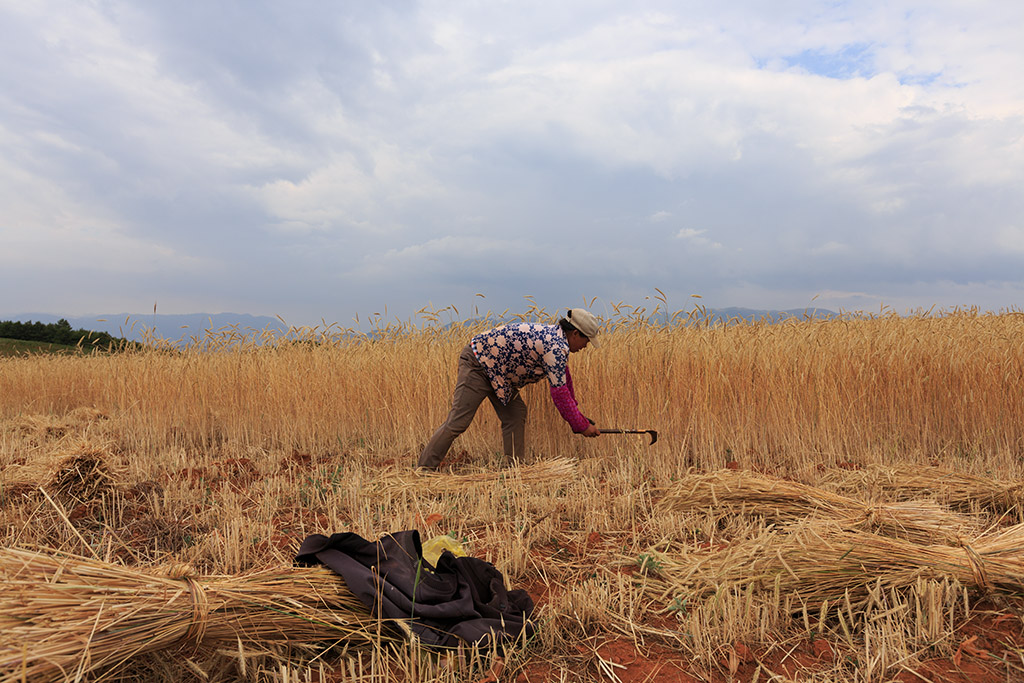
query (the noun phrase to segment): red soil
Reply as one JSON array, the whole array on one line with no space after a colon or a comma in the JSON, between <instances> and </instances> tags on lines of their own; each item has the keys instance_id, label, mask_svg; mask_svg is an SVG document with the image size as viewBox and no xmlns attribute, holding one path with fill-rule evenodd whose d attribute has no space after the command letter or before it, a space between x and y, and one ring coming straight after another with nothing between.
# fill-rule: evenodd
<instances>
[{"instance_id":1,"label":"red soil","mask_svg":"<svg viewBox=\"0 0 1024 683\"><path fill-rule=\"evenodd\" d=\"M626 683L688 683L692 681L725 682L759 680L773 680L773 676L798 681L831 670L838 658L846 656L841 645L820 637L807 641L755 645L737 642L724 649L709 670L668 643L660 643L648 636L640 647L634 639L613 633L599 633L583 640L558 663L534 660L509 671L500 659L477 683L495 683L514 680L518 683L543 683L560 680L561 667L570 664L579 680L617 680ZM892 676L901 683L997 683L1024 680L1024 616L1024 597L1000 598L974 605L974 614L958 632L959 648L950 656L937 655ZM244 486L252 481L256 470L247 458L221 460L208 468L184 468L169 477L210 486ZM600 555L605 548L620 545L623 539L594 532L576 541L561 545L553 543L535 549L539 565L555 566L564 561L579 562ZM300 529L330 522L321 514L310 520L307 512L298 508L280 511L273 521L275 532L267 544L282 550L296 543ZM540 609L559 588L558 583L537 581L510 588L525 588ZM296 452L283 462L281 469L299 472L312 471L318 465L314 457ZM643 626L656 630L669 630L674 623L671 617L651 616ZM424 531L434 530L444 518L435 513L418 519ZM623 573L634 573L637 569L623 568ZM730 462L727 467L738 468L740 463Z\"/></svg>"},{"instance_id":2,"label":"red soil","mask_svg":"<svg viewBox=\"0 0 1024 683\"><path fill-rule=\"evenodd\" d=\"M716 670L708 671L677 650L664 645L650 644L638 649L631 639L620 636L608 636L595 639L596 645L578 646L579 676L591 680L614 680L607 674L612 671L622 683L711 681L724 683L734 681L769 680L773 674L788 680L798 681L829 670L837 657L843 656L839 648L823 637L786 647L771 646L754 648L735 642L718 660ZM1024 637L1021 617L990 611L974 617L963 628L961 645L952 657L937 657L926 660L911 669L896 674L892 680L902 683L1001 683L1024 680ZM559 680L558 669L548 662L530 662L520 670L515 680L519 683L545 683ZM1024 601L1019 601L1015 609L1024 608Z\"/></svg>"},{"instance_id":3,"label":"red soil","mask_svg":"<svg viewBox=\"0 0 1024 683\"><path fill-rule=\"evenodd\" d=\"M717 683L772 679L781 675L785 680L800 681L831 670L838 659L845 656L842 646L820 637L797 643L754 645L736 642L718 656L712 671L668 643L656 643L648 636L644 645L638 647L634 639L611 633L596 635L576 647L576 653L567 659L576 663L574 674L586 680L617 680L623 683L711 681ZM892 672L893 680L902 683L1004 683L1008 681L1024 681L1024 616L1024 598L1001 598L974 604L974 614L957 633L960 644L953 656L935 656L901 672ZM542 683L561 680L559 666L550 662L533 661L520 668L515 683ZM580 542L567 548L575 559L586 557L608 540L593 532ZM539 581L522 586L533 598L539 610L559 588ZM675 622L670 617L652 616L642 625L657 630L670 630ZM560 552L558 548L547 546L538 550L538 555ZM554 563L558 559L538 557L539 562Z\"/></svg>"}]
</instances>

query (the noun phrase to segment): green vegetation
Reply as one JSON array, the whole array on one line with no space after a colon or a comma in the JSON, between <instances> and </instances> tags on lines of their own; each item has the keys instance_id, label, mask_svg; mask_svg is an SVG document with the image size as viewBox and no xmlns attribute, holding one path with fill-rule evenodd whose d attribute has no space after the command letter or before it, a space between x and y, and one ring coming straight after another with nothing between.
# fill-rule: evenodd
<instances>
[{"instance_id":1,"label":"green vegetation","mask_svg":"<svg viewBox=\"0 0 1024 683\"><path fill-rule=\"evenodd\" d=\"M125 339L114 337L107 333L82 329L74 330L66 319L61 319L56 323L45 324L41 322L0 321L0 355L18 355L28 353L70 352L79 349L87 351L98 350L114 350L132 344Z\"/></svg>"},{"instance_id":2,"label":"green vegetation","mask_svg":"<svg viewBox=\"0 0 1024 683\"><path fill-rule=\"evenodd\" d=\"M73 353L79 350L77 346L57 344L16 339L4 338L0 338L0 357L7 356L15 356L45 353Z\"/></svg>"}]
</instances>

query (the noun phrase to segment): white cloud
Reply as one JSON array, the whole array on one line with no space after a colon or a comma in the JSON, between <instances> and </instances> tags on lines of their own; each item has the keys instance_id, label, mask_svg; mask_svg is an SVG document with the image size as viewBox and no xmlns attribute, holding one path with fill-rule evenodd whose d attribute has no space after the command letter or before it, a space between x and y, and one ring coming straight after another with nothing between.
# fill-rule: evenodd
<instances>
[{"instance_id":1,"label":"white cloud","mask_svg":"<svg viewBox=\"0 0 1024 683\"><path fill-rule=\"evenodd\" d=\"M475 273L479 278L494 272L495 264L524 263L534 261L537 268L543 268L551 262L540 248L500 238L447 235L427 241L368 254L349 276L374 280L394 278L397 273L407 277L439 277L443 279L447 276L463 277L467 273Z\"/></svg>"},{"instance_id":2,"label":"white cloud","mask_svg":"<svg viewBox=\"0 0 1024 683\"><path fill-rule=\"evenodd\" d=\"M998 246L1014 254L1024 254L1024 226L1009 226L1009 225L997 229L995 233L995 239Z\"/></svg>"},{"instance_id":3,"label":"white cloud","mask_svg":"<svg viewBox=\"0 0 1024 683\"><path fill-rule=\"evenodd\" d=\"M676 234L676 238L687 242L694 245L716 249L722 248L722 244L703 236L707 233L707 230L697 230L689 228L682 228Z\"/></svg>"},{"instance_id":4,"label":"white cloud","mask_svg":"<svg viewBox=\"0 0 1024 683\"><path fill-rule=\"evenodd\" d=\"M441 202L448 192L424 168L430 161L417 154L406 154L392 145L380 144L377 148L364 150L364 161L351 154L338 154L324 164L312 170L308 176L297 182L285 179L278 179L261 187L251 189L252 193L266 209L271 219L289 231L332 230L344 227L356 227L373 232L389 232L396 229L396 209L418 201Z\"/></svg>"},{"instance_id":5,"label":"white cloud","mask_svg":"<svg viewBox=\"0 0 1024 683\"><path fill-rule=\"evenodd\" d=\"M0 252L0 268L10 274L34 277L40 272L52 274L59 278L61 271L81 271L83 267L114 275L150 275L160 273L187 276L217 265L216 260L182 252L159 242L143 239L125 232L117 222L97 217L101 213L62 198L58 187L45 199L60 206L53 210L7 212L0 228L0 239L5 247ZM25 196L20 195L17 199L23 207Z\"/></svg>"},{"instance_id":6,"label":"white cloud","mask_svg":"<svg viewBox=\"0 0 1024 683\"><path fill-rule=\"evenodd\" d=\"M0 241L5 246L0 251L0 270L24 276L31 273L52 273L58 280L61 270L77 270L85 266L113 273L136 274L158 271L186 274L214 264L199 257L181 252L163 242L133 236L101 202L76 199L59 183L8 161L0 161ZM0 144L9 151L24 150L19 141L13 140L8 132L0 128ZM42 136L48 145L63 146L63 142L52 136Z\"/></svg>"},{"instance_id":7,"label":"white cloud","mask_svg":"<svg viewBox=\"0 0 1024 683\"><path fill-rule=\"evenodd\" d=\"M709 304L797 307L815 291L851 292L894 300L1016 297L1024 240L1016 218L1024 213L1024 81L1013 76L1024 68L1024 4L1000 2L963 5L902 0L855 3L741 3L680 7L668 1L458 5L434 0L403 5L349 3L320 9L266 5L87 4L52 1L0 5L0 235L10 247L5 263L77 263L86 269L148 262L203 278L209 292L262 291L259 276L270 267L295 274L273 294L309 306L355 305L364 285L391 280L413 310L449 283L485 280L498 289L604 289L610 299L655 286L749 298ZM566 285L559 255L583 251L595 268ZM354 293L345 301L310 296L340 274ZM60 290L43 271L28 285L60 305Z\"/></svg>"}]
</instances>

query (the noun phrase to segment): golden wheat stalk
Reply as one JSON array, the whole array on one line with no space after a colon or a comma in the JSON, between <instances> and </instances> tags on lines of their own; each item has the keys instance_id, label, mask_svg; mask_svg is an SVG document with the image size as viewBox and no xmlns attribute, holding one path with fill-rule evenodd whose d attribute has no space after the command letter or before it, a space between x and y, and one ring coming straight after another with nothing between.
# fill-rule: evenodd
<instances>
[{"instance_id":1,"label":"golden wheat stalk","mask_svg":"<svg viewBox=\"0 0 1024 683\"><path fill-rule=\"evenodd\" d=\"M783 531L769 530L760 536L714 552L685 553L653 552L647 556L646 568L656 576L647 580L660 588L662 600L669 595L694 595L706 597L726 586L795 595L805 603L818 604L825 600L845 599L855 606L866 598L872 585L901 589L913 585L919 578L952 579L986 592L1018 593L1024 590L1024 525L1018 525L997 533L983 535L955 546L922 544L842 527L838 524L818 522Z\"/></svg>"},{"instance_id":2,"label":"golden wheat stalk","mask_svg":"<svg viewBox=\"0 0 1024 683\"><path fill-rule=\"evenodd\" d=\"M867 491L872 495L904 500L911 497L930 497L956 508L968 508L973 505L1003 511L1020 506L1024 501L1024 483L1003 481L937 467L912 464L892 465L881 465L873 464L862 470L838 471L826 479L826 484L840 491L852 490Z\"/></svg>"},{"instance_id":3,"label":"golden wheat stalk","mask_svg":"<svg viewBox=\"0 0 1024 683\"><path fill-rule=\"evenodd\" d=\"M283 567L235 576L196 576L185 566L145 571L76 556L4 548L0 553L0 681L54 681L118 666L139 655L159 651L192 651L247 645L307 646L318 643L372 647L392 638L337 576L324 567L301 568Z\"/></svg>"},{"instance_id":4,"label":"golden wheat stalk","mask_svg":"<svg viewBox=\"0 0 1024 683\"><path fill-rule=\"evenodd\" d=\"M964 535L976 535L979 529L977 520L972 516L955 513L932 501L909 501L886 504L870 504L819 488L797 482L776 479L750 472L724 470L684 477L664 491L660 503L663 508L682 512L708 510L721 514L747 513L786 524L813 517L831 520L849 528L876 531L883 534L923 543L940 542L955 545Z\"/></svg>"}]
</instances>

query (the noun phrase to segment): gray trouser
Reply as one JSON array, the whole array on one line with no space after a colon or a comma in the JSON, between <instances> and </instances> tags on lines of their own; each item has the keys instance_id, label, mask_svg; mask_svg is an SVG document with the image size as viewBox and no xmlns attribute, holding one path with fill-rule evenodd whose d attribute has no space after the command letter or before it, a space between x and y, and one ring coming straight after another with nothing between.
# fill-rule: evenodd
<instances>
[{"instance_id":1,"label":"gray trouser","mask_svg":"<svg viewBox=\"0 0 1024 683\"><path fill-rule=\"evenodd\" d=\"M516 462L525 452L525 427L527 407L517 390L507 405L503 405L496 395L483 367L476 358L470 344L462 350L459 358L457 380L453 395L451 409L445 421L435 432L424 449L418 461L418 467L437 469L456 438L469 427L479 406L485 398L489 400L501 422L504 454L508 462Z\"/></svg>"}]
</instances>

